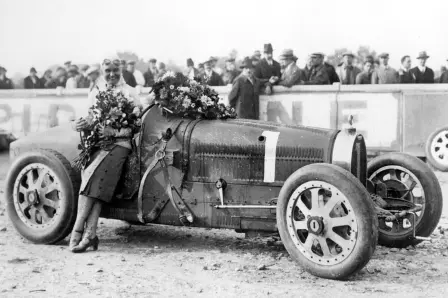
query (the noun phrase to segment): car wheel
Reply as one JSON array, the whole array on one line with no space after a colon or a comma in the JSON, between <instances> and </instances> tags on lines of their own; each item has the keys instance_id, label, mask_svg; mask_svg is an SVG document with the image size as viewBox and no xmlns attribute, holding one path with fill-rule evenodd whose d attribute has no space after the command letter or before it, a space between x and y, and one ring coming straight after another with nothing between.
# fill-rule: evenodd
<instances>
[{"instance_id":1,"label":"car wheel","mask_svg":"<svg viewBox=\"0 0 448 298\"><path fill-rule=\"evenodd\" d=\"M6 198L8 215L15 229L25 238L35 243L44 244L53 244L65 238L70 232L76 219L77 199L80 178L78 173L73 169L67 159L59 153L53 150L42 149L35 151L26 152L15 159L8 173L6 180Z\"/></svg>"},{"instance_id":2,"label":"car wheel","mask_svg":"<svg viewBox=\"0 0 448 298\"><path fill-rule=\"evenodd\" d=\"M306 270L312 274L320 277L332 279L344 279L357 272L367 264L374 252L377 241L377 220L369 194L364 187L351 173L337 166L328 164L310 164L296 171L286 180L279 194L277 208L277 223L282 242L292 258L296 261Z\"/></svg>"},{"instance_id":3,"label":"car wheel","mask_svg":"<svg viewBox=\"0 0 448 298\"><path fill-rule=\"evenodd\" d=\"M425 151L427 160L430 165L436 169L443 172L448 172L448 127L442 127L433 132L428 138L425 147Z\"/></svg>"},{"instance_id":4,"label":"car wheel","mask_svg":"<svg viewBox=\"0 0 448 298\"><path fill-rule=\"evenodd\" d=\"M418 244L422 241L413 238L413 229L415 225L415 236L429 237L436 227L441 217L443 206L443 199L440 185L433 171L422 161L416 157L400 153L389 153L379 156L368 163L368 179L377 185L379 183L385 185L387 192L385 200L392 202L385 209L391 209L403 211L410 209L412 205L421 206L422 210L413 214L408 214L396 221L386 222L384 218L379 218L379 244L390 247L405 247ZM397 200L387 200L388 198ZM405 202L400 202L400 200L405 200Z\"/></svg>"}]
</instances>

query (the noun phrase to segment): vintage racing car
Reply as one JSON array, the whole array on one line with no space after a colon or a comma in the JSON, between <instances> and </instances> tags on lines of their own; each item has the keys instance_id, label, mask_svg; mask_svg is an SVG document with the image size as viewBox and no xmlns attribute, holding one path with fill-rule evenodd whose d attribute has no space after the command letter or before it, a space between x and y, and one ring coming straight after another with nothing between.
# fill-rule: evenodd
<instances>
[{"instance_id":1,"label":"vintage racing car","mask_svg":"<svg viewBox=\"0 0 448 298\"><path fill-rule=\"evenodd\" d=\"M252 234L256 231L279 232L282 242L294 260L315 276L334 279L344 279L364 267L370 259L377 244L399 247L414 245L428 238L438 224L442 210L442 193L437 179L431 169L417 158L399 153L385 154L370 161L368 165L364 138L352 129L345 131L284 125L275 123L251 120L193 120L168 116L156 105L145 114L141 131L135 138L136 150L129 156L113 202L103 207L102 217L123 220L138 224L188 225L193 227L224 228ZM22 138L11 144L10 153L13 162L6 180L7 211L14 226L21 235L32 242L50 244L64 239L70 232L75 221L80 174L71 167L70 162L78 153L79 135L67 126L60 126L41 133Z\"/></svg>"}]
</instances>

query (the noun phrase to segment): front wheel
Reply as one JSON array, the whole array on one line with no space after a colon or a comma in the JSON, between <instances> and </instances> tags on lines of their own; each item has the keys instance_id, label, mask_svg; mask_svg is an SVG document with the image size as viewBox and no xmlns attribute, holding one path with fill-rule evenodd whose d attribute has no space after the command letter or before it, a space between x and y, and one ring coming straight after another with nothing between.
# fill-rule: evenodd
<instances>
[{"instance_id":1,"label":"front wheel","mask_svg":"<svg viewBox=\"0 0 448 298\"><path fill-rule=\"evenodd\" d=\"M367 264L374 252L377 241L377 219L368 193L362 184L350 173L336 166L328 164L313 164L304 167L293 173L286 181L279 194L277 209L277 223L282 241L293 259L299 263L303 268L312 274L320 277L332 279L344 279L360 270Z\"/></svg>"},{"instance_id":2,"label":"front wheel","mask_svg":"<svg viewBox=\"0 0 448 298\"><path fill-rule=\"evenodd\" d=\"M442 127L433 132L428 138L425 147L426 158L429 164L439 171L446 172L448 171L448 127Z\"/></svg>"}]
</instances>

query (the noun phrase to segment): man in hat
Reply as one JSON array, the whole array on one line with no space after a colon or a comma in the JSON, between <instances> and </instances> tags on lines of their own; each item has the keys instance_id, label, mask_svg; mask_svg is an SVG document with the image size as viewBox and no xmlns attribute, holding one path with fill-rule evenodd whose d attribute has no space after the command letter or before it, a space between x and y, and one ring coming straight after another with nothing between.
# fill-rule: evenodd
<instances>
[{"instance_id":1,"label":"man in hat","mask_svg":"<svg viewBox=\"0 0 448 298\"><path fill-rule=\"evenodd\" d=\"M148 70L143 74L145 81L145 87L151 87L154 85L158 72L156 65L157 60L155 58L151 58L149 61L149 63Z\"/></svg>"},{"instance_id":2,"label":"man in hat","mask_svg":"<svg viewBox=\"0 0 448 298\"><path fill-rule=\"evenodd\" d=\"M312 53L310 57L310 63L312 66L307 79L308 80L299 84L310 85L326 85L330 84L330 83L327 71L323 63L323 54L321 53Z\"/></svg>"},{"instance_id":3,"label":"man in hat","mask_svg":"<svg viewBox=\"0 0 448 298\"><path fill-rule=\"evenodd\" d=\"M6 74L7 70L4 67L0 66L0 89L14 89L14 87L12 82L8 77L7 79Z\"/></svg>"},{"instance_id":4,"label":"man in hat","mask_svg":"<svg viewBox=\"0 0 448 298\"><path fill-rule=\"evenodd\" d=\"M158 66L158 70L156 78L156 80L161 79L165 74L167 72L165 63L161 62L159 62Z\"/></svg>"},{"instance_id":5,"label":"man in hat","mask_svg":"<svg viewBox=\"0 0 448 298\"><path fill-rule=\"evenodd\" d=\"M357 85L362 84L371 84L372 80L373 66L373 56L372 59L366 59L363 66L363 71L357 75L356 79L356 83Z\"/></svg>"},{"instance_id":6,"label":"man in hat","mask_svg":"<svg viewBox=\"0 0 448 298\"><path fill-rule=\"evenodd\" d=\"M42 81L38 78L36 69L33 67L31 67L29 74L24 80L24 88L27 89L38 89L43 88Z\"/></svg>"},{"instance_id":7,"label":"man in hat","mask_svg":"<svg viewBox=\"0 0 448 298\"><path fill-rule=\"evenodd\" d=\"M236 109L237 117L244 119L259 119L259 99L260 81L253 75L254 69L251 58L247 57L243 60L241 67L242 71L241 75L236 78L233 84L231 91L228 96L230 106Z\"/></svg>"},{"instance_id":8,"label":"man in hat","mask_svg":"<svg viewBox=\"0 0 448 298\"><path fill-rule=\"evenodd\" d=\"M426 66L426 62L429 57L426 52L427 51L424 51L420 52L417 58L419 60L419 64L418 66L411 69L411 73L415 76L415 83L420 84L430 84L434 83L434 71L430 68Z\"/></svg>"},{"instance_id":9,"label":"man in hat","mask_svg":"<svg viewBox=\"0 0 448 298\"><path fill-rule=\"evenodd\" d=\"M86 73L89 68L89 65L83 65L80 69L79 77L77 85L78 83L78 88L89 88L90 86L90 82Z\"/></svg>"},{"instance_id":10,"label":"man in hat","mask_svg":"<svg viewBox=\"0 0 448 298\"><path fill-rule=\"evenodd\" d=\"M67 72L70 70L71 65L71 61L66 61L64 64L64 66Z\"/></svg>"},{"instance_id":11,"label":"man in hat","mask_svg":"<svg viewBox=\"0 0 448 298\"><path fill-rule=\"evenodd\" d=\"M444 66L442 66L441 71L441 75L438 81L438 83L448 83L448 72L446 67ZM448 62L448 59L447 60Z\"/></svg>"},{"instance_id":12,"label":"man in hat","mask_svg":"<svg viewBox=\"0 0 448 298\"><path fill-rule=\"evenodd\" d=\"M220 75L214 71L212 67L213 63L213 61L212 60L208 60L204 62L204 73L201 79L206 84L210 86L223 86L224 84Z\"/></svg>"},{"instance_id":13,"label":"man in hat","mask_svg":"<svg viewBox=\"0 0 448 298\"><path fill-rule=\"evenodd\" d=\"M354 85L356 82L356 78L359 73L361 73L360 69L353 65L354 55L354 54L350 52L346 52L344 53L343 54L343 63L338 69L337 73L341 83L345 85Z\"/></svg>"},{"instance_id":14,"label":"man in hat","mask_svg":"<svg viewBox=\"0 0 448 298\"><path fill-rule=\"evenodd\" d=\"M209 61L211 62L211 66L214 72L221 76L222 76L224 72L221 68L222 67L217 66L218 58L213 56L210 56Z\"/></svg>"},{"instance_id":15,"label":"man in hat","mask_svg":"<svg viewBox=\"0 0 448 298\"><path fill-rule=\"evenodd\" d=\"M411 59L409 55L406 55L401 58L401 66L399 70L398 71L399 78L398 79L398 83L403 84L411 84L415 83L415 78L414 74L410 71L411 69Z\"/></svg>"},{"instance_id":16,"label":"man in hat","mask_svg":"<svg viewBox=\"0 0 448 298\"><path fill-rule=\"evenodd\" d=\"M282 53L279 58L281 67L283 68L283 72L280 80L278 84L287 87L291 87L294 85L298 85L305 80L305 76L303 71L296 65L297 58L294 54L292 49L285 49Z\"/></svg>"},{"instance_id":17,"label":"man in hat","mask_svg":"<svg viewBox=\"0 0 448 298\"><path fill-rule=\"evenodd\" d=\"M97 83L100 76L100 68L96 65L92 65L85 73L89 81L89 88L91 92Z\"/></svg>"},{"instance_id":18,"label":"man in hat","mask_svg":"<svg viewBox=\"0 0 448 298\"><path fill-rule=\"evenodd\" d=\"M143 75L139 70L135 68L136 61L132 60L127 63L127 71L134 75L135 81L136 79L136 84L143 87L145 84L145 80Z\"/></svg>"},{"instance_id":19,"label":"man in hat","mask_svg":"<svg viewBox=\"0 0 448 298\"><path fill-rule=\"evenodd\" d=\"M233 84L234 80L240 75L240 71L237 70L235 64L235 58L229 58L227 59L226 60L226 69L223 75L223 81L224 85Z\"/></svg>"},{"instance_id":20,"label":"man in hat","mask_svg":"<svg viewBox=\"0 0 448 298\"><path fill-rule=\"evenodd\" d=\"M44 73L42 77L40 78L41 82L42 88L51 89L52 89L56 88L57 84L56 80L52 77L52 70L48 69L44 72Z\"/></svg>"},{"instance_id":21,"label":"man in hat","mask_svg":"<svg viewBox=\"0 0 448 298\"><path fill-rule=\"evenodd\" d=\"M127 64L126 60L121 60L120 65L121 72L124 80L125 80L126 84L134 88L137 86L137 83L135 78L134 75L127 70Z\"/></svg>"},{"instance_id":22,"label":"man in hat","mask_svg":"<svg viewBox=\"0 0 448 298\"><path fill-rule=\"evenodd\" d=\"M394 69L388 65L389 59L389 54L387 53L383 53L379 55L379 60L380 64L378 68L373 72L372 77L372 84L396 84L398 81L398 72Z\"/></svg>"},{"instance_id":23,"label":"man in hat","mask_svg":"<svg viewBox=\"0 0 448 298\"><path fill-rule=\"evenodd\" d=\"M205 70L204 65L203 63L199 63L198 66L199 78L202 78L204 76Z\"/></svg>"},{"instance_id":24,"label":"man in hat","mask_svg":"<svg viewBox=\"0 0 448 298\"><path fill-rule=\"evenodd\" d=\"M194 61L190 58L188 58L186 62L187 66L187 69L185 73L185 77L186 75L189 79L194 80L194 79L199 77L199 71L195 68Z\"/></svg>"},{"instance_id":25,"label":"man in hat","mask_svg":"<svg viewBox=\"0 0 448 298\"><path fill-rule=\"evenodd\" d=\"M255 69L254 76L260 79L261 83L266 85L270 89L272 85L277 84L281 76L281 67L279 63L273 59L273 46L269 43L264 45L264 58L260 60L260 61Z\"/></svg>"},{"instance_id":26,"label":"man in hat","mask_svg":"<svg viewBox=\"0 0 448 298\"><path fill-rule=\"evenodd\" d=\"M75 65L71 65L68 71L67 75L67 79L65 88L68 89L76 89L78 85L77 82L78 71L78 67Z\"/></svg>"}]
</instances>

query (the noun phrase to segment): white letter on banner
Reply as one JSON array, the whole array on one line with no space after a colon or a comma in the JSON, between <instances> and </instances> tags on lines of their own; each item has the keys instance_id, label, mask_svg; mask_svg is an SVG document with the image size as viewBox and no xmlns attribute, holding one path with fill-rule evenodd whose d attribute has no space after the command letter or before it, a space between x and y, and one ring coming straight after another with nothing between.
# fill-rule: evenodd
<instances>
[{"instance_id":1,"label":"white letter on banner","mask_svg":"<svg viewBox=\"0 0 448 298\"><path fill-rule=\"evenodd\" d=\"M264 131L261 135L265 137L265 148L264 171L264 182L274 182L275 180L276 155L276 150L278 139L280 132L268 131Z\"/></svg>"}]
</instances>

